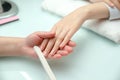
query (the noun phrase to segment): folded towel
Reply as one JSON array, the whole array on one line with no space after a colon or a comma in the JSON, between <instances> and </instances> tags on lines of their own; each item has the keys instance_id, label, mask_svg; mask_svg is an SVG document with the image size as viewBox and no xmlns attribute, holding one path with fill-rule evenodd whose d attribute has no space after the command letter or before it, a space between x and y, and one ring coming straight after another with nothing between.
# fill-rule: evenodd
<instances>
[{"instance_id":1,"label":"folded towel","mask_svg":"<svg viewBox=\"0 0 120 80\"><path fill-rule=\"evenodd\" d=\"M97 33L117 43L120 43L120 25L119 27L120 23L120 20L115 20L111 21L107 20L89 20L85 22L82 26L84 28L88 29ZM56 14L62 16L62 17L65 16L74 10L81 6L89 4L89 2L85 0L44 0L43 5L42 3L42 7L43 9Z\"/></svg>"}]
</instances>

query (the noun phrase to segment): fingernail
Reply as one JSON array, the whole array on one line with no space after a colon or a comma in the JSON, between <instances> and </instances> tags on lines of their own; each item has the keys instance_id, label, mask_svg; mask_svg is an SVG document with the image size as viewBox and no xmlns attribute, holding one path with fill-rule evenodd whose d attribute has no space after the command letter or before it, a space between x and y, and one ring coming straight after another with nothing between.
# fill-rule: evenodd
<instances>
[{"instance_id":1,"label":"fingernail","mask_svg":"<svg viewBox=\"0 0 120 80\"><path fill-rule=\"evenodd\" d=\"M63 57L60 55L55 56L53 58L55 59L59 59Z\"/></svg>"},{"instance_id":2,"label":"fingernail","mask_svg":"<svg viewBox=\"0 0 120 80\"><path fill-rule=\"evenodd\" d=\"M48 55L48 58L52 58L52 55Z\"/></svg>"},{"instance_id":3,"label":"fingernail","mask_svg":"<svg viewBox=\"0 0 120 80\"><path fill-rule=\"evenodd\" d=\"M43 52L45 57L46 55L47 57L47 52L46 51Z\"/></svg>"},{"instance_id":4,"label":"fingernail","mask_svg":"<svg viewBox=\"0 0 120 80\"><path fill-rule=\"evenodd\" d=\"M60 45L60 49L63 49L64 46L62 45Z\"/></svg>"},{"instance_id":5,"label":"fingernail","mask_svg":"<svg viewBox=\"0 0 120 80\"><path fill-rule=\"evenodd\" d=\"M40 46L41 51L43 51L43 47Z\"/></svg>"},{"instance_id":6,"label":"fingernail","mask_svg":"<svg viewBox=\"0 0 120 80\"><path fill-rule=\"evenodd\" d=\"M55 51L51 51L50 55L53 56L55 53Z\"/></svg>"},{"instance_id":7,"label":"fingernail","mask_svg":"<svg viewBox=\"0 0 120 80\"><path fill-rule=\"evenodd\" d=\"M114 4L111 4L112 7L114 7Z\"/></svg>"}]
</instances>

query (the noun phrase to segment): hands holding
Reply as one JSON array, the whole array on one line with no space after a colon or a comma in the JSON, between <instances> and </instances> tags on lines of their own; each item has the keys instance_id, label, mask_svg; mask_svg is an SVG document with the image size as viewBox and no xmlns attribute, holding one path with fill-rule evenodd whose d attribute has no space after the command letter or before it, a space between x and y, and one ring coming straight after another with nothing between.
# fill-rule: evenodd
<instances>
[{"instance_id":1,"label":"hands holding","mask_svg":"<svg viewBox=\"0 0 120 80\"><path fill-rule=\"evenodd\" d=\"M26 38L23 42L23 44L21 44L23 53L23 55L33 57L37 57L37 56L33 49L33 46L38 45L36 46L40 46L41 45L43 40L46 39L51 39L55 37L55 34L50 32L36 32L34 33L33 33ZM59 49L56 51L54 56L51 57L54 58L61 58L62 56L62 54L66 54L67 55L72 52L73 46L74 48L76 44L72 41L68 41L66 45L61 49Z\"/></svg>"}]
</instances>

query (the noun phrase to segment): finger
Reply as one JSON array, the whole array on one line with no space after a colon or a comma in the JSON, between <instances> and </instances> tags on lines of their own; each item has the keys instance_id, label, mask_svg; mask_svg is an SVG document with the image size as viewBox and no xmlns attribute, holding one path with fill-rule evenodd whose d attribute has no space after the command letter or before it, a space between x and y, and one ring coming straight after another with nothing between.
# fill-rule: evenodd
<instances>
[{"instance_id":1,"label":"finger","mask_svg":"<svg viewBox=\"0 0 120 80\"><path fill-rule=\"evenodd\" d=\"M71 53L73 51L73 47L67 46L66 45L63 49L63 50L69 52L67 53Z\"/></svg>"},{"instance_id":2,"label":"finger","mask_svg":"<svg viewBox=\"0 0 120 80\"><path fill-rule=\"evenodd\" d=\"M56 54L54 55L59 54L62 56L64 56L68 55L68 52L64 50L58 50Z\"/></svg>"},{"instance_id":3,"label":"finger","mask_svg":"<svg viewBox=\"0 0 120 80\"><path fill-rule=\"evenodd\" d=\"M41 51L43 51L45 48L49 40L48 39L44 39L40 46Z\"/></svg>"},{"instance_id":4,"label":"finger","mask_svg":"<svg viewBox=\"0 0 120 80\"><path fill-rule=\"evenodd\" d=\"M112 1L117 8L120 10L120 2L117 0L113 0L115 1L112 0Z\"/></svg>"},{"instance_id":5,"label":"finger","mask_svg":"<svg viewBox=\"0 0 120 80\"><path fill-rule=\"evenodd\" d=\"M52 50L51 49L50 55L54 56L53 55L55 54L59 47L61 43L64 39L64 37L65 37L67 32L65 30L59 35L58 35L57 39Z\"/></svg>"},{"instance_id":6,"label":"finger","mask_svg":"<svg viewBox=\"0 0 120 80\"><path fill-rule=\"evenodd\" d=\"M68 46L75 47L76 45L76 43L70 40L67 44Z\"/></svg>"},{"instance_id":7,"label":"finger","mask_svg":"<svg viewBox=\"0 0 120 80\"><path fill-rule=\"evenodd\" d=\"M114 3L113 5L112 1L108 0L105 0L105 4L106 2L110 7L114 7Z\"/></svg>"},{"instance_id":8,"label":"finger","mask_svg":"<svg viewBox=\"0 0 120 80\"><path fill-rule=\"evenodd\" d=\"M72 52L73 50L73 48L69 46L65 46L62 50L58 50L55 55L58 54L60 54L62 56L66 56ZM49 58L51 57L53 56L49 56Z\"/></svg>"},{"instance_id":9,"label":"finger","mask_svg":"<svg viewBox=\"0 0 120 80\"><path fill-rule=\"evenodd\" d=\"M73 48L68 46L66 47L62 50L58 50L56 54L60 54L62 56L66 56L70 54L73 50Z\"/></svg>"},{"instance_id":10,"label":"finger","mask_svg":"<svg viewBox=\"0 0 120 80\"><path fill-rule=\"evenodd\" d=\"M50 58L59 59L63 57L59 54L56 54L52 57Z\"/></svg>"},{"instance_id":11,"label":"finger","mask_svg":"<svg viewBox=\"0 0 120 80\"><path fill-rule=\"evenodd\" d=\"M55 56L48 56L45 58L52 59L58 59L62 57L62 55L58 54L53 55Z\"/></svg>"},{"instance_id":12,"label":"finger","mask_svg":"<svg viewBox=\"0 0 120 80\"><path fill-rule=\"evenodd\" d=\"M53 39L50 39L47 45L46 44L47 47L43 49L45 49L44 52L46 57L48 57L48 53L50 52L53 47L55 43L54 39L55 40L55 38ZM58 32L59 31L56 32L57 25L55 24L53 28L52 26L51 32L54 32L56 35Z\"/></svg>"},{"instance_id":13,"label":"finger","mask_svg":"<svg viewBox=\"0 0 120 80\"><path fill-rule=\"evenodd\" d=\"M48 53L50 53L50 52L54 46L56 39L55 37L54 39L50 39L44 51L46 57L47 55L48 57ZM52 30L53 33L54 31L56 34L60 34L61 30L60 28L60 30L56 32L55 31L57 27L53 27Z\"/></svg>"},{"instance_id":14,"label":"finger","mask_svg":"<svg viewBox=\"0 0 120 80\"><path fill-rule=\"evenodd\" d=\"M71 43L73 44L72 46L73 46L73 47L72 47L70 46L69 45L65 46L62 50L58 50L55 55L58 54L62 55L60 56L63 57L61 56L66 56L70 54L73 50L73 48L75 43L74 42L72 43L73 42L71 41L69 41L70 45ZM48 57L51 58L55 57L54 55L53 57L51 56Z\"/></svg>"},{"instance_id":15,"label":"finger","mask_svg":"<svg viewBox=\"0 0 120 80\"><path fill-rule=\"evenodd\" d=\"M72 51L73 53L73 46L74 48L76 44L74 44L76 43L70 40L68 43L69 44L65 46L62 50L58 50L55 55L58 54L60 54L62 56L66 56L70 54ZM51 56L49 56L49 58L54 58ZM47 54L46 58L48 56Z\"/></svg>"},{"instance_id":16,"label":"finger","mask_svg":"<svg viewBox=\"0 0 120 80\"><path fill-rule=\"evenodd\" d=\"M54 39L50 39L44 51L46 57L47 55L48 57L48 53L50 53L50 52L53 47L55 43L55 37Z\"/></svg>"},{"instance_id":17,"label":"finger","mask_svg":"<svg viewBox=\"0 0 120 80\"><path fill-rule=\"evenodd\" d=\"M60 46L60 48L62 48L68 43L70 39L73 35L73 34L76 32L72 30L68 32L66 36L62 42Z\"/></svg>"},{"instance_id":18,"label":"finger","mask_svg":"<svg viewBox=\"0 0 120 80\"><path fill-rule=\"evenodd\" d=\"M56 35L55 34L54 32L47 32L39 31L34 33L37 34L39 37L44 38L52 38Z\"/></svg>"}]
</instances>

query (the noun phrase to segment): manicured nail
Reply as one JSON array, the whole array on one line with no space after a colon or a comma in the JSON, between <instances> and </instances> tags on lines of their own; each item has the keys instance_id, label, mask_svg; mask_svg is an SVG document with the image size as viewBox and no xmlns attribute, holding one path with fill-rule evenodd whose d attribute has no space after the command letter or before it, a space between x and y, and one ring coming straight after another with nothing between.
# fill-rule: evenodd
<instances>
[{"instance_id":1,"label":"manicured nail","mask_svg":"<svg viewBox=\"0 0 120 80\"><path fill-rule=\"evenodd\" d=\"M45 57L46 55L47 57L47 52L46 51L43 52Z\"/></svg>"},{"instance_id":2,"label":"manicured nail","mask_svg":"<svg viewBox=\"0 0 120 80\"><path fill-rule=\"evenodd\" d=\"M112 7L114 7L114 4L111 4Z\"/></svg>"}]
</instances>

